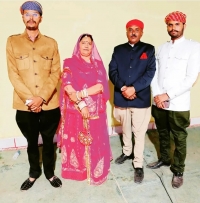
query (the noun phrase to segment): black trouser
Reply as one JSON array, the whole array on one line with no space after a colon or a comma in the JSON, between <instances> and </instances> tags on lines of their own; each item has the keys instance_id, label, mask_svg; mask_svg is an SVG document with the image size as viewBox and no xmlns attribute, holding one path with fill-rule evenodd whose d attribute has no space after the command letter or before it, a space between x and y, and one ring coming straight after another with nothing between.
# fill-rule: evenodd
<instances>
[{"instance_id":1,"label":"black trouser","mask_svg":"<svg viewBox=\"0 0 200 203\"><path fill-rule=\"evenodd\" d=\"M41 173L41 169L39 163L39 158L38 139L39 133L41 134L43 141L43 149L42 153L43 165L44 173L47 179L50 179L53 175L54 177L54 148L53 139L57 129L59 123L60 117L60 110L61 109L57 108L55 109L46 111L42 111L39 113L30 112L22 111L17 110L16 115L16 120L17 124L21 131L27 140L28 144L27 150L30 167L29 174L29 176L33 178L37 178L39 177Z\"/></svg>"},{"instance_id":2,"label":"black trouser","mask_svg":"<svg viewBox=\"0 0 200 203\"><path fill-rule=\"evenodd\" d=\"M174 139L175 147L173 159L173 163L170 168L173 173L179 172L183 172L184 171L186 155L186 143L187 133L186 128L189 126L190 122L190 111L173 111L161 109L153 105L152 108L152 116L154 117L157 129L159 134L160 148L161 160L165 162L169 162L170 160L170 131L172 134Z\"/></svg>"}]
</instances>

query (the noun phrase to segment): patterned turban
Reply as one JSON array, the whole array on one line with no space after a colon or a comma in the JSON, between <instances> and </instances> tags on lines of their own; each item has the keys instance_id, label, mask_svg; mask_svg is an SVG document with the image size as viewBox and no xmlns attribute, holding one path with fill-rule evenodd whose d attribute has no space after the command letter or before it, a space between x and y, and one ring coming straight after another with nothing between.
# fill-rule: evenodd
<instances>
[{"instance_id":1,"label":"patterned turban","mask_svg":"<svg viewBox=\"0 0 200 203\"><path fill-rule=\"evenodd\" d=\"M144 26L144 23L141 21L137 19L132 19L134 20L130 20L126 25L126 28L130 27L134 25L138 26L139 27L143 30Z\"/></svg>"},{"instance_id":2,"label":"patterned turban","mask_svg":"<svg viewBox=\"0 0 200 203\"><path fill-rule=\"evenodd\" d=\"M24 2L20 8L20 11L22 15L25 9L26 10L34 10L39 12L41 16L43 12L42 11L42 7L40 3L36 1L27 1L25 2Z\"/></svg>"},{"instance_id":3,"label":"patterned turban","mask_svg":"<svg viewBox=\"0 0 200 203\"><path fill-rule=\"evenodd\" d=\"M183 13L179 11L174 11L176 12L169 13L165 18L165 23L167 24L168 21L176 21L184 23L186 23L186 15Z\"/></svg>"}]
</instances>

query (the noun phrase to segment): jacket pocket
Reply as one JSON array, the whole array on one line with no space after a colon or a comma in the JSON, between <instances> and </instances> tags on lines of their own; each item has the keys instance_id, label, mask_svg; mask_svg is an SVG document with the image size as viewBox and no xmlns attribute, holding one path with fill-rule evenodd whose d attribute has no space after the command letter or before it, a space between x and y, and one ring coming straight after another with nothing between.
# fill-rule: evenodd
<instances>
[{"instance_id":1,"label":"jacket pocket","mask_svg":"<svg viewBox=\"0 0 200 203\"><path fill-rule=\"evenodd\" d=\"M51 68L52 63L53 59L51 56L45 55L41 55L42 60L41 58L42 62L41 65L42 63L42 68L46 70L50 70Z\"/></svg>"},{"instance_id":2,"label":"jacket pocket","mask_svg":"<svg viewBox=\"0 0 200 203\"><path fill-rule=\"evenodd\" d=\"M176 57L175 55L175 59L180 60L187 60L189 58L185 56L181 56L177 55Z\"/></svg>"},{"instance_id":3,"label":"jacket pocket","mask_svg":"<svg viewBox=\"0 0 200 203\"><path fill-rule=\"evenodd\" d=\"M29 69L30 64L29 63L29 54L15 54L15 57L18 70L22 70Z\"/></svg>"},{"instance_id":4,"label":"jacket pocket","mask_svg":"<svg viewBox=\"0 0 200 203\"><path fill-rule=\"evenodd\" d=\"M184 70L185 68L185 71L187 67L188 57L186 56L176 55L174 58L174 64L173 62L174 69L180 70Z\"/></svg>"}]
</instances>

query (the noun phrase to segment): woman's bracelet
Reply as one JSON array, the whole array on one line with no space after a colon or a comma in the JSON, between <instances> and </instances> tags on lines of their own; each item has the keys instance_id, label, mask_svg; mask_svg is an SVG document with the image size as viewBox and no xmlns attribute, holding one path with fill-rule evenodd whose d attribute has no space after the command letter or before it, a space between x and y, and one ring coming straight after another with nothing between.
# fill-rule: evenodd
<instances>
[{"instance_id":1,"label":"woman's bracelet","mask_svg":"<svg viewBox=\"0 0 200 203\"><path fill-rule=\"evenodd\" d=\"M81 98L84 98L83 90L81 90Z\"/></svg>"},{"instance_id":2,"label":"woman's bracelet","mask_svg":"<svg viewBox=\"0 0 200 203\"><path fill-rule=\"evenodd\" d=\"M81 101L77 100L75 103L78 105L82 100Z\"/></svg>"},{"instance_id":3,"label":"woman's bracelet","mask_svg":"<svg viewBox=\"0 0 200 203\"><path fill-rule=\"evenodd\" d=\"M81 101L77 104L79 109L80 110L81 110L85 107L87 106L85 102L86 101Z\"/></svg>"},{"instance_id":4,"label":"woman's bracelet","mask_svg":"<svg viewBox=\"0 0 200 203\"><path fill-rule=\"evenodd\" d=\"M88 97L88 93L86 88L85 87L82 91L81 89L81 97L84 98Z\"/></svg>"},{"instance_id":5,"label":"woman's bracelet","mask_svg":"<svg viewBox=\"0 0 200 203\"><path fill-rule=\"evenodd\" d=\"M81 97L80 99L78 95L79 91L76 91L76 97L78 101L81 101Z\"/></svg>"}]
</instances>

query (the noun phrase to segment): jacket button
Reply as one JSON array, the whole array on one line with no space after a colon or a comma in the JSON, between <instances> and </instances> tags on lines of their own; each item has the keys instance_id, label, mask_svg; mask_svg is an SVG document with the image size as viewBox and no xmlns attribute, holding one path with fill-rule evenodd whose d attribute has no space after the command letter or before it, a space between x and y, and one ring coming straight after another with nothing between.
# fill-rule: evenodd
<instances>
[{"instance_id":1,"label":"jacket button","mask_svg":"<svg viewBox=\"0 0 200 203\"><path fill-rule=\"evenodd\" d=\"M36 60L33 60L33 62L36 62Z\"/></svg>"},{"instance_id":2,"label":"jacket button","mask_svg":"<svg viewBox=\"0 0 200 203\"><path fill-rule=\"evenodd\" d=\"M38 75L36 72L35 75Z\"/></svg>"},{"instance_id":3,"label":"jacket button","mask_svg":"<svg viewBox=\"0 0 200 203\"><path fill-rule=\"evenodd\" d=\"M35 50L35 48L32 49Z\"/></svg>"},{"instance_id":4,"label":"jacket button","mask_svg":"<svg viewBox=\"0 0 200 203\"><path fill-rule=\"evenodd\" d=\"M35 87L37 88L39 86L36 85Z\"/></svg>"}]
</instances>

